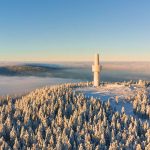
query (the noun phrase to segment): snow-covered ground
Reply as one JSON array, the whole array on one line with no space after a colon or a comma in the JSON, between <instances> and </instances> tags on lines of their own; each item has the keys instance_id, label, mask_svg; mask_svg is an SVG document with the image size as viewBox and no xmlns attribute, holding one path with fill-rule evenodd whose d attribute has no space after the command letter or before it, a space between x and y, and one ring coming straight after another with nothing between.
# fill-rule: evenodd
<instances>
[{"instance_id":1,"label":"snow-covered ground","mask_svg":"<svg viewBox=\"0 0 150 150\"><path fill-rule=\"evenodd\" d=\"M136 95L137 93L143 89L143 87L137 84L132 84L129 86L124 85L123 83L118 84L116 83L107 83L109 84L105 84L99 87L93 87L79 88L74 91L78 92L82 92L85 96L90 98L91 97L97 98L104 102L109 100L110 102L110 104L116 111L121 112L122 108L123 106L125 110L125 112L127 115L131 115L135 117L137 117L133 112L132 100ZM148 90L150 94L150 88L146 89ZM118 103L116 102L116 98L118 98Z\"/></svg>"}]
</instances>

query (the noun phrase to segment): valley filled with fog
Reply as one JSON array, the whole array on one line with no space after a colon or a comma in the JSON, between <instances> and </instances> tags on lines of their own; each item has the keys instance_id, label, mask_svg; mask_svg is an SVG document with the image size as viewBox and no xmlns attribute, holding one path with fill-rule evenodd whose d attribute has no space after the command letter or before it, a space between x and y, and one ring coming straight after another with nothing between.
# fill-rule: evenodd
<instances>
[{"instance_id":1,"label":"valley filled with fog","mask_svg":"<svg viewBox=\"0 0 150 150\"><path fill-rule=\"evenodd\" d=\"M53 85L70 82L77 82L77 81L72 79L56 78L40 77L28 76L30 77L16 77L0 76L0 96L4 96L8 95L15 96L20 96L29 92L37 88L43 87L49 85Z\"/></svg>"},{"instance_id":2,"label":"valley filled with fog","mask_svg":"<svg viewBox=\"0 0 150 150\"><path fill-rule=\"evenodd\" d=\"M0 95L13 94L20 94L28 92L31 90L44 86L62 83L67 82L90 81L92 81L93 77L93 75L91 69L92 62L66 62L44 63L29 63L1 62L0 67ZM150 80L150 63L148 62L102 62L101 64L102 68L101 75L101 81L115 82L118 81L127 81L131 80L138 81L139 79L146 80Z\"/></svg>"}]
</instances>

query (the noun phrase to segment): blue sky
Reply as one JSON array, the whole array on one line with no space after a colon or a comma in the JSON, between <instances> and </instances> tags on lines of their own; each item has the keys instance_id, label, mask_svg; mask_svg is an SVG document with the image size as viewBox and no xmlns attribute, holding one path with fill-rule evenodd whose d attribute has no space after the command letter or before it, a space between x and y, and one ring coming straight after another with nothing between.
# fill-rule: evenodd
<instances>
[{"instance_id":1,"label":"blue sky","mask_svg":"<svg viewBox=\"0 0 150 150\"><path fill-rule=\"evenodd\" d=\"M150 0L76 0L0 0L0 60L12 61L36 61L81 60L91 60L93 56L96 52L100 53L102 60L110 61L114 60L115 61L150 61Z\"/></svg>"}]
</instances>

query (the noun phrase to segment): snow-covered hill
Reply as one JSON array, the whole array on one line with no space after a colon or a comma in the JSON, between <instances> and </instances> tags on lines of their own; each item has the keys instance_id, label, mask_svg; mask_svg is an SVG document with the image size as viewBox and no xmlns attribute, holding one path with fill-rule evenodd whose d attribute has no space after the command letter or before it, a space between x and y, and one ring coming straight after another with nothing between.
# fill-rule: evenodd
<instances>
[{"instance_id":1,"label":"snow-covered hill","mask_svg":"<svg viewBox=\"0 0 150 150\"><path fill-rule=\"evenodd\" d=\"M121 83L119 84L105 84L101 87L96 89L92 87L91 83L68 83L60 85L38 89L18 99L13 99L9 97L6 99L1 99L0 104L0 149L42 149L46 150L53 149L62 150L75 149L84 150L84 149L91 150L103 150L138 149L138 150L142 149L149 150L150 146L150 129L148 121L141 121L136 117L128 115L124 109L120 112L114 110L111 104L111 98L116 97L116 102L118 105L126 103L126 97L130 97L127 101L133 101L135 110L145 117L144 112L146 112L149 107L149 99L147 91L148 87L138 87L138 85L132 86L126 83L126 86ZM136 102L140 103L142 109L139 109L139 105ZM147 108L143 111L143 107ZM96 97L100 96L100 98L93 98ZM136 95L136 88L138 93Z\"/></svg>"},{"instance_id":2,"label":"snow-covered hill","mask_svg":"<svg viewBox=\"0 0 150 150\"><path fill-rule=\"evenodd\" d=\"M139 83L122 82L119 83L106 83L97 88L93 87L88 87L75 89L77 90L75 91L79 91L83 93L87 98L92 97L99 99L103 102L105 102L109 100L112 107L113 108L117 111L121 112L122 108L124 109L126 114L131 115L135 117L138 117L135 114L133 106L133 101L134 101L136 96L140 94L141 92L148 96L149 98L150 92L150 87L146 87ZM148 111L147 113L150 119L150 101L149 101L147 102L149 106L147 111ZM143 120L145 120L145 119L144 115L139 117ZM146 110L145 111L146 113Z\"/></svg>"}]
</instances>

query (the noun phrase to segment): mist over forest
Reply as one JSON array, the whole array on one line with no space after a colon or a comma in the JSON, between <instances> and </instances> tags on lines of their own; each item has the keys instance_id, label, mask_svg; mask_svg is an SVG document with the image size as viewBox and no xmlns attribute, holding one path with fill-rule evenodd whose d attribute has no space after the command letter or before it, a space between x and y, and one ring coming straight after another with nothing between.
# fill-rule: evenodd
<instances>
[{"instance_id":1,"label":"mist over forest","mask_svg":"<svg viewBox=\"0 0 150 150\"><path fill-rule=\"evenodd\" d=\"M52 77L67 78L80 79L91 80L91 70L92 62L65 62L45 63L12 63L14 64L3 62L0 66L0 75L5 76L29 76L48 77ZM113 73L123 73L131 75L134 74L141 75L145 77L148 77L150 74L149 69L150 71L150 62L103 62L101 63L102 69L102 75L103 77L103 73L106 74L110 72L111 71L113 77ZM79 70L81 71L76 71Z\"/></svg>"}]
</instances>

